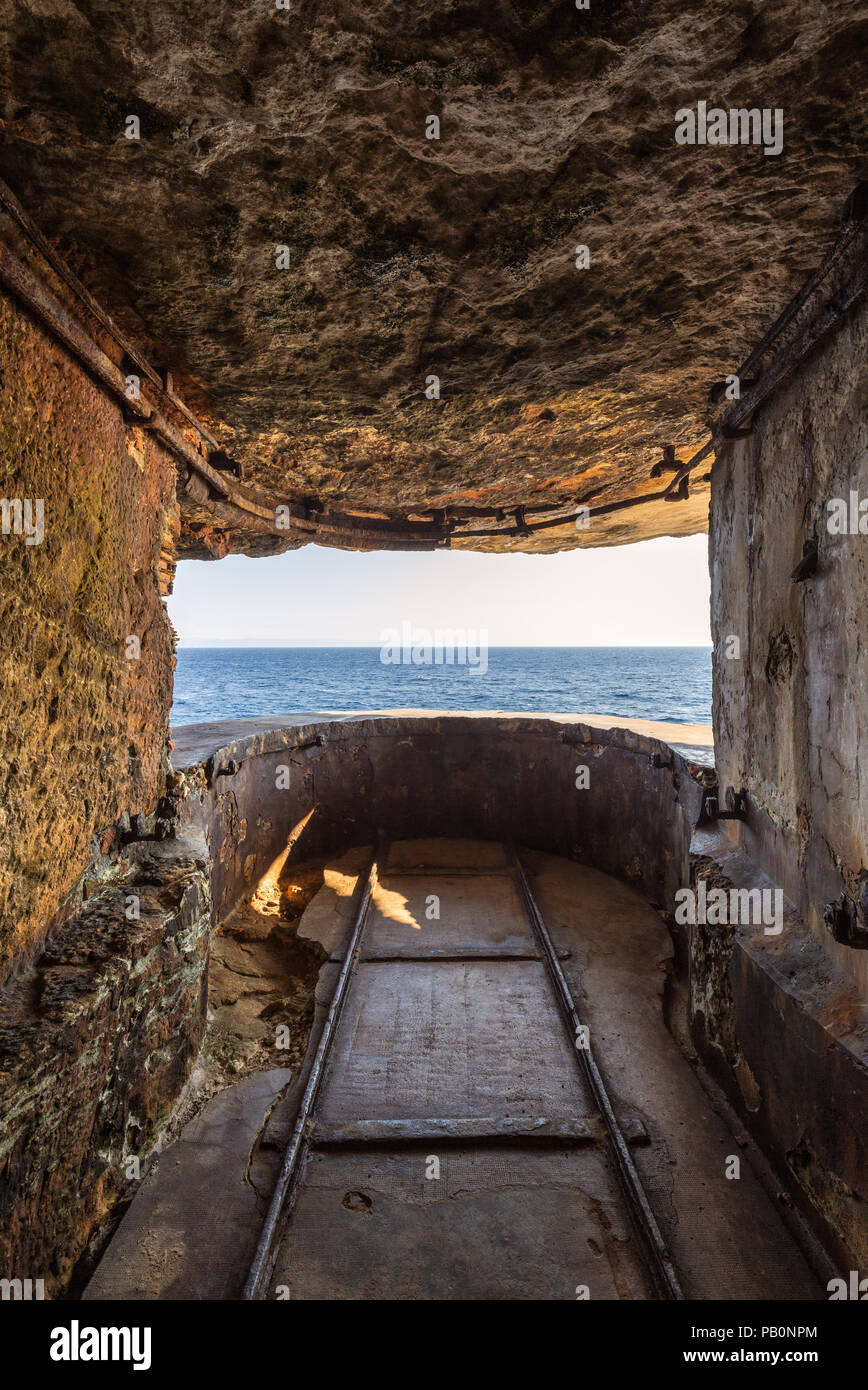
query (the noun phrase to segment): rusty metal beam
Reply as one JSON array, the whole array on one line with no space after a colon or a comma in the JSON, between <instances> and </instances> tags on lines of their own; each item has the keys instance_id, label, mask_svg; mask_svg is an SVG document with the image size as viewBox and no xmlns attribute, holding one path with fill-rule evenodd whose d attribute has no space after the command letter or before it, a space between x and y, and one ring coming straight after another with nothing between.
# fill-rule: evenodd
<instances>
[{"instance_id":1,"label":"rusty metal beam","mask_svg":"<svg viewBox=\"0 0 868 1390\"><path fill-rule=\"evenodd\" d=\"M0 241L0 281L79 361L90 373L119 403L127 420L147 430L169 451L204 479L225 502L240 513L239 523L250 525L250 516L269 523L273 528L274 510L247 497L239 488L228 485L221 473L210 467L196 448L141 394L133 400L128 396L126 376L54 296L18 257Z\"/></svg>"},{"instance_id":2,"label":"rusty metal beam","mask_svg":"<svg viewBox=\"0 0 868 1390\"><path fill-rule=\"evenodd\" d=\"M126 380L120 368L111 360L22 262L0 242L0 281L35 314L88 369L95 378L115 396L136 419L144 423L150 421L153 412L145 399L131 400L126 396Z\"/></svg>"},{"instance_id":3,"label":"rusty metal beam","mask_svg":"<svg viewBox=\"0 0 868 1390\"><path fill-rule=\"evenodd\" d=\"M172 404L215 449L219 447L217 442L181 400L172 391L170 373L161 373L151 367L138 348L123 334L109 314L87 289L29 215L7 184L0 178L0 204L15 221L63 282L80 301L92 316L111 336L151 385L167 397Z\"/></svg>"}]
</instances>

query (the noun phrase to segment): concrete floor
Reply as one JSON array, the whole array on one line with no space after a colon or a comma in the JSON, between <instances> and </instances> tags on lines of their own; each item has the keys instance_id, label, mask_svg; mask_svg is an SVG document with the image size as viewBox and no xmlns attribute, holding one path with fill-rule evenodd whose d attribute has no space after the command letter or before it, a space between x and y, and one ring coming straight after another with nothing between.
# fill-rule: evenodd
<instances>
[{"instance_id":1,"label":"concrete floor","mask_svg":"<svg viewBox=\"0 0 868 1390\"><path fill-rule=\"evenodd\" d=\"M350 988L320 1095L312 1144L268 1296L296 1299L576 1299L646 1299L653 1296L607 1156L602 1128L574 1054L501 845L436 839L392 845L371 901L359 964ZM527 853L522 860L591 1038L591 1043L688 1299L813 1299L825 1296L750 1163L747 1140L731 1133L666 1024L664 1002L671 1004L671 940L661 917L630 888L593 870L553 856ZM230 1089L210 1102L211 1117L162 1155L156 1174L138 1192L87 1292L90 1297L237 1298L278 1156L289 1135L304 1073L273 1103L287 1075L264 1075L259 1094L248 1078L243 1106ZM297 930L332 953L316 985L319 1025L331 998L350 927L349 902L367 854L355 850L330 866ZM741 1159L738 1180L724 1176L729 1156ZM169 1251L165 1262L144 1256Z\"/></svg>"},{"instance_id":2,"label":"concrete floor","mask_svg":"<svg viewBox=\"0 0 868 1390\"><path fill-rule=\"evenodd\" d=\"M393 846L369 912L362 956L325 1077L313 1147L274 1273L271 1295L295 1298L572 1299L583 1286L591 1299L648 1298L651 1293L606 1156L602 1132L500 846L431 840ZM526 855L534 892L552 933L641 1172L689 1298L820 1298L821 1290L738 1143L715 1110L664 1022L663 998L673 946L660 916L629 888L587 868L547 855ZM337 940L321 937L324 902L302 925L335 952ZM729 1154L741 1159L739 1179L724 1176ZM439 920L428 920L434 894L439 900Z\"/></svg>"}]
</instances>

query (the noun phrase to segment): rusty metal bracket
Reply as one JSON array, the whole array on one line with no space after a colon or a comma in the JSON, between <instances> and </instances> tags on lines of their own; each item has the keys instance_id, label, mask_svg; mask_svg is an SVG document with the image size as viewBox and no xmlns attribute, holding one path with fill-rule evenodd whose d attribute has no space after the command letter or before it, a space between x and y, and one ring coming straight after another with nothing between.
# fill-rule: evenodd
<instances>
[{"instance_id":1,"label":"rusty metal bracket","mask_svg":"<svg viewBox=\"0 0 868 1390\"><path fill-rule=\"evenodd\" d=\"M212 787L217 778L223 776L234 776L239 772L242 765L241 760L231 759L221 766L217 767L217 754L212 754L203 765L207 787Z\"/></svg>"},{"instance_id":2,"label":"rusty metal bracket","mask_svg":"<svg viewBox=\"0 0 868 1390\"><path fill-rule=\"evenodd\" d=\"M819 550L816 538L808 538L803 545L803 557L792 572L790 577L793 582L798 583L803 582L815 574L818 566Z\"/></svg>"},{"instance_id":3,"label":"rusty metal bracket","mask_svg":"<svg viewBox=\"0 0 868 1390\"><path fill-rule=\"evenodd\" d=\"M136 427L146 432L153 432L158 428L159 422L159 417L153 414L149 417L143 417L138 415L132 410L125 405L122 405L122 416L125 424Z\"/></svg>"},{"instance_id":4,"label":"rusty metal bracket","mask_svg":"<svg viewBox=\"0 0 868 1390\"><path fill-rule=\"evenodd\" d=\"M709 392L708 400L710 405L716 404L724 398L728 382L728 378L712 382ZM753 388L757 383L759 377L743 377L736 373L732 373L739 378L739 391Z\"/></svg>"},{"instance_id":5,"label":"rusty metal bracket","mask_svg":"<svg viewBox=\"0 0 868 1390\"><path fill-rule=\"evenodd\" d=\"M655 463L652 468L650 474L650 478L658 478L666 471L678 472L681 465L675 456L675 446L670 444L662 445L662 458Z\"/></svg>"},{"instance_id":6,"label":"rusty metal bracket","mask_svg":"<svg viewBox=\"0 0 868 1390\"><path fill-rule=\"evenodd\" d=\"M326 736L320 733L310 740L304 743L294 745L291 751L303 751L315 747L322 747L326 746L328 741Z\"/></svg>"},{"instance_id":7,"label":"rusty metal bracket","mask_svg":"<svg viewBox=\"0 0 868 1390\"><path fill-rule=\"evenodd\" d=\"M217 472L228 472L239 478L242 478L242 465L236 460L232 459L222 450L211 450L208 456L208 465Z\"/></svg>"},{"instance_id":8,"label":"rusty metal bracket","mask_svg":"<svg viewBox=\"0 0 868 1390\"><path fill-rule=\"evenodd\" d=\"M746 790L735 791L731 786L726 793L727 810L720 809L718 796L713 793L705 797L703 805L706 817L710 820L729 820L746 821L748 813L748 799Z\"/></svg>"},{"instance_id":9,"label":"rusty metal bracket","mask_svg":"<svg viewBox=\"0 0 868 1390\"><path fill-rule=\"evenodd\" d=\"M685 473L680 479L676 491L666 491L664 500L670 502L675 502L689 499L689 474Z\"/></svg>"},{"instance_id":10,"label":"rusty metal bracket","mask_svg":"<svg viewBox=\"0 0 868 1390\"><path fill-rule=\"evenodd\" d=\"M868 896L868 888L861 895L860 904L856 902L846 894L842 892L838 899L826 905L824 912L824 920L828 931L834 940L853 949L868 949L868 918L866 914L864 899Z\"/></svg>"}]
</instances>

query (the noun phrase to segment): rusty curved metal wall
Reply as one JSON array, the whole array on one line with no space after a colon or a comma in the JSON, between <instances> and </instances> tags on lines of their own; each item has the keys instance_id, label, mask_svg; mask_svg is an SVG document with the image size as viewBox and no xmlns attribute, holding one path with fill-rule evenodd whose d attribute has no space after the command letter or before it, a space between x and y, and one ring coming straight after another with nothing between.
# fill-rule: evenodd
<instances>
[{"instance_id":1,"label":"rusty curved metal wall","mask_svg":"<svg viewBox=\"0 0 868 1390\"><path fill-rule=\"evenodd\" d=\"M203 823L211 848L213 897L217 921L254 887L288 848L288 859L298 861L372 842L380 830L392 839L450 835L501 840L512 837L521 845L567 855L629 882L651 902L670 910L675 889L689 882L689 847L703 792L681 757L666 744L620 729L604 730L544 717L417 715L337 719L281 728L231 742L187 770L189 789L183 813L187 821ZM579 767L587 767L587 787L577 788Z\"/></svg>"}]
</instances>

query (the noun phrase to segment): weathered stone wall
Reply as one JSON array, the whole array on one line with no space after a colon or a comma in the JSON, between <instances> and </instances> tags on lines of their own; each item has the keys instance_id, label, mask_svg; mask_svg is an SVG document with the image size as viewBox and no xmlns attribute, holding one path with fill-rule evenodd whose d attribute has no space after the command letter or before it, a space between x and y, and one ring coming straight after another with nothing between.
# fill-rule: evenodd
<instances>
[{"instance_id":1,"label":"weathered stone wall","mask_svg":"<svg viewBox=\"0 0 868 1390\"><path fill-rule=\"evenodd\" d=\"M186 773L189 791L181 816L204 828L211 848L213 906L218 919L255 888L262 877L294 859L302 860L375 840L378 833L397 838L451 835L504 840L567 855L628 881L653 902L671 910L675 889L687 882L690 837L699 813L701 790L681 758L666 745L623 729L604 730L548 718L434 714L348 718L275 730L231 742ZM588 768L588 786L577 789L577 768Z\"/></svg>"},{"instance_id":2,"label":"weathered stone wall","mask_svg":"<svg viewBox=\"0 0 868 1390\"><path fill-rule=\"evenodd\" d=\"M207 849L202 836L190 835L182 841L140 842L128 850L135 861L125 878L88 903L48 943L37 959L0 993L0 1275L45 1279L47 1297L63 1292L93 1232L119 1198L133 1195L136 1170L127 1160L139 1158L142 1176L155 1139L170 1117L195 1060L205 1025L208 953L211 921Z\"/></svg>"},{"instance_id":3,"label":"weathered stone wall","mask_svg":"<svg viewBox=\"0 0 868 1390\"><path fill-rule=\"evenodd\" d=\"M868 1037L865 1002L851 976L830 957L821 938L809 929L792 905L785 902L781 932L767 934L762 926L697 924L689 927L690 1005L693 1038L707 1066L775 1166L788 1201L793 1201L840 1271L868 1267L868 1175L865 1138L868 1127ZM709 889L771 889L773 883L717 826L698 832L694 840L694 881L704 878Z\"/></svg>"},{"instance_id":4,"label":"weathered stone wall","mask_svg":"<svg viewBox=\"0 0 868 1390\"><path fill-rule=\"evenodd\" d=\"M0 497L44 501L44 540L28 545L23 535L0 535L0 978L13 957L33 950L62 907L73 910L82 895L73 893L96 850L112 855L116 841L110 829L123 813L151 813L162 790L172 681L173 635L159 592L159 554L177 523L172 461L141 430L125 425L120 408L12 299L0 295ZM127 637L141 641L140 659L128 658Z\"/></svg>"},{"instance_id":5,"label":"weathered stone wall","mask_svg":"<svg viewBox=\"0 0 868 1390\"><path fill-rule=\"evenodd\" d=\"M760 412L752 437L720 450L714 465L710 541L714 651L714 718L717 766L721 784L748 790L749 812L740 836L746 851L783 889L832 956L868 993L868 953L834 942L823 926L824 907L844 893L857 903L868 881L868 534L830 535L827 525L829 499L868 498L868 310L864 307ZM800 583L790 579L808 539L818 543L817 571ZM727 637L740 639L740 659L727 657Z\"/></svg>"},{"instance_id":6,"label":"weathered stone wall","mask_svg":"<svg viewBox=\"0 0 868 1390\"><path fill-rule=\"evenodd\" d=\"M710 534L716 762L721 786L747 792L746 821L728 821L712 857L726 884L772 883L788 898L785 928L778 938L745 926L696 928L691 939L692 1031L700 1051L775 1164L818 1234L848 1270L868 1262L868 1180L864 1142L868 1124L868 952L832 938L823 917L828 905L848 900L855 913L868 907L868 534L830 534L828 502L868 498L868 314L863 304L759 411L751 436L720 449L713 468ZM802 330L821 305L808 301L789 337ZM852 259L822 291L826 298L853 272ZM806 545L816 545L816 567L802 565Z\"/></svg>"}]
</instances>

